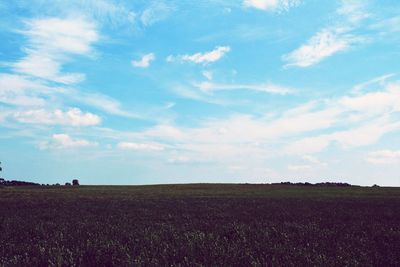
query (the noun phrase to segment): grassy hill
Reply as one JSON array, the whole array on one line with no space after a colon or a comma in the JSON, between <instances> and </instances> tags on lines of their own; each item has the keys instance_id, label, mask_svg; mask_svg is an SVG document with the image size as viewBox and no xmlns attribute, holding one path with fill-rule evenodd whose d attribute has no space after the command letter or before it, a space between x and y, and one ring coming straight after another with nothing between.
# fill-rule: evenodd
<instances>
[{"instance_id":1,"label":"grassy hill","mask_svg":"<svg viewBox=\"0 0 400 267\"><path fill-rule=\"evenodd\" d=\"M400 188L333 187L321 186L316 187L284 185L189 184L185 185L44 187L8 187L0 189L0 266L48 265L55 266L75 266L79 265L94 266L170 265L185 266L263 266L267 265L282 266L316 265L325 266L347 265L352 266L400 266Z\"/></svg>"}]
</instances>

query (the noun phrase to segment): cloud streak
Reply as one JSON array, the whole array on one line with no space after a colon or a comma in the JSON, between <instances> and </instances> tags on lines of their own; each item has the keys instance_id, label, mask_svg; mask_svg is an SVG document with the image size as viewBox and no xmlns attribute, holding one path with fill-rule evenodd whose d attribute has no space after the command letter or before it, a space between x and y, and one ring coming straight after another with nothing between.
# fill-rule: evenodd
<instances>
[{"instance_id":1,"label":"cloud streak","mask_svg":"<svg viewBox=\"0 0 400 267\"><path fill-rule=\"evenodd\" d=\"M299 0L244 0L242 4L246 7L250 7L262 10L269 10L276 11L276 10L280 11L284 10L286 11L295 6L299 5L301 1Z\"/></svg>"},{"instance_id":2,"label":"cloud streak","mask_svg":"<svg viewBox=\"0 0 400 267\"><path fill-rule=\"evenodd\" d=\"M159 144L149 143L141 143L125 142L121 142L116 146L120 149L125 150L130 150L149 151L162 151L166 148L165 147Z\"/></svg>"},{"instance_id":3,"label":"cloud streak","mask_svg":"<svg viewBox=\"0 0 400 267\"><path fill-rule=\"evenodd\" d=\"M181 150L184 156L190 158L207 158L211 155L217 160L231 160L248 156L264 158L269 154L276 156L296 156L308 154L308 158L303 158L307 165L321 167L325 165L312 155L322 152L331 145L338 145L339 149L346 150L359 147L365 147L377 143L385 134L400 131L400 124L396 119L396 115L400 110L400 84L395 82L386 85L378 91L310 102L285 111L272 117L266 116L257 117L245 115L237 115L224 119L211 119L203 122L201 126L192 128L182 127L166 124L156 126L141 132L132 133L131 138L136 138L147 142L156 140L160 143L174 144L174 149ZM370 101L374 98L378 101Z\"/></svg>"},{"instance_id":4,"label":"cloud streak","mask_svg":"<svg viewBox=\"0 0 400 267\"><path fill-rule=\"evenodd\" d=\"M375 151L368 153L368 155L366 159L367 162L374 164L391 164L400 163L400 150L396 151L397 150L378 150L380 151Z\"/></svg>"},{"instance_id":5,"label":"cloud streak","mask_svg":"<svg viewBox=\"0 0 400 267\"><path fill-rule=\"evenodd\" d=\"M171 55L167 57L167 61L169 62L178 61L183 61L191 62L197 64L207 64L215 62L219 60L223 57L229 52L232 50L229 46L216 46L214 50L202 53L199 52L194 54L186 54L182 55L174 56Z\"/></svg>"},{"instance_id":6,"label":"cloud streak","mask_svg":"<svg viewBox=\"0 0 400 267\"><path fill-rule=\"evenodd\" d=\"M50 140L50 141L43 142L39 144L39 148L43 150L50 149L71 149L87 147L97 146L98 144L94 142L91 142L87 140L83 139L72 138L70 135L66 134L53 134Z\"/></svg>"},{"instance_id":7,"label":"cloud streak","mask_svg":"<svg viewBox=\"0 0 400 267\"><path fill-rule=\"evenodd\" d=\"M358 42L360 40L349 34L343 33L346 32L342 29L332 28L334 29L324 29L312 37L308 42L292 52L282 57L284 61L289 62L285 65L287 66L308 67L318 63L324 59L342 51L346 51L352 45Z\"/></svg>"},{"instance_id":8,"label":"cloud streak","mask_svg":"<svg viewBox=\"0 0 400 267\"><path fill-rule=\"evenodd\" d=\"M156 58L154 53L149 53L145 55L139 60L132 60L131 62L134 67L141 68L145 68L149 67L151 62L155 60L155 58Z\"/></svg>"},{"instance_id":9,"label":"cloud streak","mask_svg":"<svg viewBox=\"0 0 400 267\"><path fill-rule=\"evenodd\" d=\"M205 92L222 91L245 90L262 92L267 93L284 95L294 93L295 91L294 89L278 85L272 84L227 84L208 82L203 82L195 85L196 87Z\"/></svg>"},{"instance_id":10,"label":"cloud streak","mask_svg":"<svg viewBox=\"0 0 400 267\"><path fill-rule=\"evenodd\" d=\"M76 73L61 74L62 65L69 60L68 55L90 55L93 51L92 44L100 39L94 24L81 18L68 18L64 19L58 18L44 18L42 19L33 19L25 21L26 29L19 32L28 38L28 44L24 49L26 56L20 60L10 65L15 72L55 82L66 84L72 84L80 82L85 79L84 74Z\"/></svg>"},{"instance_id":11,"label":"cloud streak","mask_svg":"<svg viewBox=\"0 0 400 267\"><path fill-rule=\"evenodd\" d=\"M89 113L83 113L79 108L73 108L66 111L63 111L58 109L50 111L43 109L28 110L11 112L9 116L19 123L33 124L46 125L55 125L76 126L74 127L83 126L92 126L97 125L101 123L101 118L95 114Z\"/></svg>"},{"instance_id":12,"label":"cloud streak","mask_svg":"<svg viewBox=\"0 0 400 267\"><path fill-rule=\"evenodd\" d=\"M369 16L364 10L364 3L360 1L343 1L340 7L336 10L336 14L340 22L334 25L326 27L320 30L305 43L298 48L287 54L282 56L282 60L286 62L286 67L294 66L303 68L312 66L331 56L340 52L343 52L358 44L365 42L365 38L358 36L353 31L358 28L361 21Z\"/></svg>"}]
</instances>

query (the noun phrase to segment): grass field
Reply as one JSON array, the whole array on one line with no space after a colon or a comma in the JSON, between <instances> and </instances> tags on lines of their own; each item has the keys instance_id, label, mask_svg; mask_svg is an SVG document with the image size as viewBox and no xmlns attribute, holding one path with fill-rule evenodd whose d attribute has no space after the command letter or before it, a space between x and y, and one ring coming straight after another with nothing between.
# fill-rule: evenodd
<instances>
[{"instance_id":1,"label":"grass field","mask_svg":"<svg viewBox=\"0 0 400 267\"><path fill-rule=\"evenodd\" d=\"M274 185L226 185L195 184L185 185L129 186L30 187L0 188L0 266L111 266L172 266L318 266L400 266L400 188L332 187L317 187Z\"/></svg>"}]
</instances>

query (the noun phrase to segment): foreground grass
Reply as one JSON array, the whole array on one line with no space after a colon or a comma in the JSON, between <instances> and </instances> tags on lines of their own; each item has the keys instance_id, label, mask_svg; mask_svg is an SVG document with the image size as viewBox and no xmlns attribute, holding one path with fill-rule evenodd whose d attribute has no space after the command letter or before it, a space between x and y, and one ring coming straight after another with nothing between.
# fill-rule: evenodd
<instances>
[{"instance_id":1,"label":"foreground grass","mask_svg":"<svg viewBox=\"0 0 400 267\"><path fill-rule=\"evenodd\" d=\"M265 185L219 185L200 184L196 185L175 185L111 187L98 186L88 187L74 187L0 188L0 266L48 265L53 266L127 266L137 265L230 266L290 266L309 265L332 266L400 266L400 188L372 188L354 187L344 188Z\"/></svg>"}]
</instances>

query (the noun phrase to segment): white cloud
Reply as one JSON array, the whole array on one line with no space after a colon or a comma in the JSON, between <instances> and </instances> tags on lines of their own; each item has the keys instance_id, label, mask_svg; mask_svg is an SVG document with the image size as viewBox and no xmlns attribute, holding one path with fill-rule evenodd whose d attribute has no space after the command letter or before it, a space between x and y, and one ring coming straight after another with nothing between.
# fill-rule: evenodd
<instances>
[{"instance_id":1,"label":"white cloud","mask_svg":"<svg viewBox=\"0 0 400 267\"><path fill-rule=\"evenodd\" d=\"M81 139L75 139L71 137L67 134L53 134L51 140L52 141L43 142L39 144L39 148L42 149L60 149L75 148L92 146L96 146L97 144L98 143L87 141L89 140Z\"/></svg>"},{"instance_id":2,"label":"white cloud","mask_svg":"<svg viewBox=\"0 0 400 267\"><path fill-rule=\"evenodd\" d=\"M215 62L221 59L224 55L228 53L231 49L229 46L218 46L213 50L208 52L202 53L197 53L190 55L189 54L174 56L170 55L165 59L169 62L176 61L174 60L187 61L192 62L198 64L205 64Z\"/></svg>"},{"instance_id":3,"label":"white cloud","mask_svg":"<svg viewBox=\"0 0 400 267\"><path fill-rule=\"evenodd\" d=\"M243 4L247 7L251 7L262 10L287 10L292 7L299 5L299 3L302 1L298 0L244 0Z\"/></svg>"},{"instance_id":4,"label":"white cloud","mask_svg":"<svg viewBox=\"0 0 400 267\"><path fill-rule=\"evenodd\" d=\"M213 78L213 73L210 71L203 71L202 74L207 80L212 80Z\"/></svg>"},{"instance_id":5,"label":"white cloud","mask_svg":"<svg viewBox=\"0 0 400 267\"><path fill-rule=\"evenodd\" d=\"M120 149L127 150L135 150L154 151L161 151L165 149L165 148L163 145L151 143L141 143L125 142L121 142L116 146Z\"/></svg>"},{"instance_id":6,"label":"white cloud","mask_svg":"<svg viewBox=\"0 0 400 267\"><path fill-rule=\"evenodd\" d=\"M371 92L362 95L354 96L345 96L341 98L338 102L342 105L350 109L357 111L363 112L362 115L366 116L369 114L377 114L387 112L391 112L400 111L400 84L392 84L387 86L385 91Z\"/></svg>"},{"instance_id":7,"label":"white cloud","mask_svg":"<svg viewBox=\"0 0 400 267\"><path fill-rule=\"evenodd\" d=\"M58 0L47 1L39 0L32 0L28 2L22 1L17 4L22 9L29 9L30 14L34 17L40 17L53 16L56 14L61 17L68 16L72 14L82 14L85 18L89 18L110 27L120 27L125 26L133 29L136 22L137 14L129 7L129 3L124 3L121 1L99 0L68 0L70 1Z\"/></svg>"},{"instance_id":8,"label":"white cloud","mask_svg":"<svg viewBox=\"0 0 400 267\"><path fill-rule=\"evenodd\" d=\"M10 118L11 117L18 122L23 123L45 125L55 125L78 126L90 126L97 125L101 123L101 119L97 115L90 113L83 113L80 109L76 108L72 108L67 111L63 111L58 109L50 111L43 109L39 109L19 111L15 111L10 114Z\"/></svg>"},{"instance_id":9,"label":"white cloud","mask_svg":"<svg viewBox=\"0 0 400 267\"><path fill-rule=\"evenodd\" d=\"M27 56L11 64L13 71L50 81L67 84L71 84L80 82L85 79L85 74L73 73L62 74L62 67L69 59L69 55L90 55L93 53L92 44L100 39L96 29L95 24L79 17L72 18L49 18L33 19L25 21L26 29L19 32L28 38L28 43L24 50Z\"/></svg>"},{"instance_id":10,"label":"white cloud","mask_svg":"<svg viewBox=\"0 0 400 267\"><path fill-rule=\"evenodd\" d=\"M384 19L370 26L371 29L375 30L379 30L383 33L392 33L399 32L400 30L400 16L396 16L386 19Z\"/></svg>"},{"instance_id":11,"label":"white cloud","mask_svg":"<svg viewBox=\"0 0 400 267\"><path fill-rule=\"evenodd\" d=\"M336 112L331 113L331 121L330 126L338 125L338 122L345 123L347 130L335 131L329 134L325 134L304 138L291 143L285 149L287 153L292 154L317 153L323 150L331 144L335 142L339 144L344 148L364 146L376 143L385 134L400 129L400 123L396 122L395 117L396 112L400 111L400 84L396 83L386 84L383 90L361 94L354 96L346 96L333 100L329 100L329 105L335 108Z\"/></svg>"},{"instance_id":12,"label":"white cloud","mask_svg":"<svg viewBox=\"0 0 400 267\"><path fill-rule=\"evenodd\" d=\"M313 65L330 56L338 52L343 51L349 48L349 46L357 41L353 36L349 35L343 35L337 32L337 29L324 29L311 38L307 43L303 45L299 48L288 54L283 56L283 60L288 62L287 66L292 66L307 67Z\"/></svg>"},{"instance_id":13,"label":"white cloud","mask_svg":"<svg viewBox=\"0 0 400 267\"><path fill-rule=\"evenodd\" d=\"M313 164L317 164L318 165L323 163L316 157L311 155L305 155L301 157L304 158L302 159Z\"/></svg>"},{"instance_id":14,"label":"white cloud","mask_svg":"<svg viewBox=\"0 0 400 267\"><path fill-rule=\"evenodd\" d=\"M106 95L98 93L88 93L79 91L71 88L55 87L49 86L46 82L36 79L32 79L26 76L10 74L0 74L0 103L11 105L22 108L42 108L46 106L48 110L51 107L55 108L60 104L58 99L61 98L64 100L72 101L93 107L99 110L115 115L132 118L141 118L141 116L135 112L124 110L121 106L120 102Z\"/></svg>"},{"instance_id":15,"label":"white cloud","mask_svg":"<svg viewBox=\"0 0 400 267\"><path fill-rule=\"evenodd\" d=\"M68 97L72 99L77 102L90 106L108 113L114 115L131 118L141 118L141 116L134 112L125 110L121 107L121 103L115 99L103 94L99 93L89 93L81 92L71 89L64 93Z\"/></svg>"},{"instance_id":16,"label":"white cloud","mask_svg":"<svg viewBox=\"0 0 400 267\"><path fill-rule=\"evenodd\" d=\"M161 143L176 142L176 148L185 151L192 151L195 155L190 158L206 158L210 155L221 160L225 157L232 159L237 156L241 157L245 154L249 156L253 153L263 157L269 155L309 155L303 158L306 164L316 167L326 166L313 155L322 151L332 145L337 145L338 149L347 150L375 144L386 134L400 130L400 122L396 121L396 117L399 113L400 83L389 83L378 91L355 95L310 102L271 116L255 116L235 115L228 118L205 120L200 126L192 128L180 127L164 124L136 133L132 137L147 140L156 140ZM369 99L377 98L376 102Z\"/></svg>"},{"instance_id":17,"label":"white cloud","mask_svg":"<svg viewBox=\"0 0 400 267\"><path fill-rule=\"evenodd\" d=\"M184 156L183 155L175 157L174 157L167 160L168 163L173 164L184 164L192 162L192 161L188 156Z\"/></svg>"},{"instance_id":18,"label":"white cloud","mask_svg":"<svg viewBox=\"0 0 400 267\"><path fill-rule=\"evenodd\" d=\"M157 1L158 2L154 2L141 13L140 19L143 25L146 26L150 26L157 22L165 19L166 18L173 12L174 8L170 6L163 2Z\"/></svg>"},{"instance_id":19,"label":"white cloud","mask_svg":"<svg viewBox=\"0 0 400 267\"><path fill-rule=\"evenodd\" d=\"M332 141L336 141L340 144L345 148L357 147L370 145L375 143L384 135L391 132L396 131L400 129L400 122L393 122L389 121L388 117L384 115L380 118L366 122L364 125L345 131L342 131L331 134Z\"/></svg>"},{"instance_id":20,"label":"white cloud","mask_svg":"<svg viewBox=\"0 0 400 267\"><path fill-rule=\"evenodd\" d=\"M164 107L165 109L169 109L173 108L176 104L175 102L167 102Z\"/></svg>"},{"instance_id":21,"label":"white cloud","mask_svg":"<svg viewBox=\"0 0 400 267\"><path fill-rule=\"evenodd\" d=\"M99 39L95 24L79 17L72 17L63 19L62 18L51 18L46 18L27 20L26 22L27 29L20 32L29 38L29 48L35 50L41 50L49 52L47 53L61 52L75 54L88 54L92 52L92 48L91 45Z\"/></svg>"},{"instance_id":22,"label":"white cloud","mask_svg":"<svg viewBox=\"0 0 400 267\"><path fill-rule=\"evenodd\" d=\"M288 165L288 170L297 172L300 171L307 171L312 170L312 166L308 165Z\"/></svg>"},{"instance_id":23,"label":"white cloud","mask_svg":"<svg viewBox=\"0 0 400 267\"><path fill-rule=\"evenodd\" d=\"M400 131L399 112L392 111L398 107L388 100L387 105L391 107L379 109L365 115L366 106L360 109L353 105L342 105L343 96L306 103L291 109L258 116L233 115L227 118L211 118L203 121L197 126L183 126L175 125L170 121L137 132L121 132L114 130L107 132L102 132L106 137L120 142L117 148L134 152L157 151L164 149L162 153L151 153L145 154L162 164L178 164L187 165L192 163L198 167L205 164L211 168L218 168L222 169L239 165L243 167L243 171L237 171L236 174L242 173L244 177L248 177L250 172L260 166L267 168L284 163L281 175L297 172L317 177L329 176L336 163L342 165L344 158L331 158L333 152L335 156L343 153L350 156L358 150L378 143L387 133L396 133ZM398 92L400 88L395 82L375 89L375 92L362 92L358 95L352 95L346 96L357 99L371 93L386 92ZM333 151L325 151L326 162L316 154L332 147ZM361 114L360 120L353 120L349 117L354 114ZM270 175L265 172L262 177ZM327 169L328 164L334 166Z\"/></svg>"},{"instance_id":24,"label":"white cloud","mask_svg":"<svg viewBox=\"0 0 400 267\"><path fill-rule=\"evenodd\" d=\"M44 106L46 102L44 95L50 95L55 92L60 90L50 88L41 82L36 80L35 81L31 80L26 77L18 75L8 74L0 74L0 102L10 105L19 106Z\"/></svg>"},{"instance_id":25,"label":"white cloud","mask_svg":"<svg viewBox=\"0 0 400 267\"><path fill-rule=\"evenodd\" d=\"M290 88L278 85L272 84L221 84L209 82L203 82L199 84L194 85L204 92L208 92L224 90L247 90L263 92L268 93L286 95L294 92L294 90Z\"/></svg>"},{"instance_id":26,"label":"white cloud","mask_svg":"<svg viewBox=\"0 0 400 267\"><path fill-rule=\"evenodd\" d=\"M304 44L298 48L282 57L283 60L287 62L286 66L308 67L316 64L328 57L343 51L345 51L352 47L356 44L365 42L366 39L353 33L361 21L369 16L364 10L365 3L361 1L342 1L341 5L335 13L340 17L336 19L340 21L334 25L323 28L313 36Z\"/></svg>"},{"instance_id":27,"label":"white cloud","mask_svg":"<svg viewBox=\"0 0 400 267\"><path fill-rule=\"evenodd\" d=\"M400 150L397 151L393 150L379 150L381 151L376 151L368 153L368 155L366 159L367 162L375 164L391 164L400 163Z\"/></svg>"},{"instance_id":28,"label":"white cloud","mask_svg":"<svg viewBox=\"0 0 400 267\"><path fill-rule=\"evenodd\" d=\"M154 53L150 53L145 55L139 60L134 60L131 62L134 67L145 68L149 67L151 62L155 60L155 56Z\"/></svg>"},{"instance_id":29,"label":"white cloud","mask_svg":"<svg viewBox=\"0 0 400 267\"><path fill-rule=\"evenodd\" d=\"M391 122L385 115L383 117L365 122L360 126L354 126L349 129L340 131L335 131L332 133L303 138L290 143L284 148L285 153L290 154L297 154L297 155L318 153L327 148L330 144L335 143L339 144L342 148L347 149L358 147L367 146L375 143L384 135L391 132L400 130L400 122Z\"/></svg>"},{"instance_id":30,"label":"white cloud","mask_svg":"<svg viewBox=\"0 0 400 267\"><path fill-rule=\"evenodd\" d=\"M305 153L309 154L318 153L322 151L328 147L331 141L331 139L324 135L319 135L321 136L317 136L302 138L302 139L289 142L283 150L286 153L292 155L292 154L297 155L302 155Z\"/></svg>"},{"instance_id":31,"label":"white cloud","mask_svg":"<svg viewBox=\"0 0 400 267\"><path fill-rule=\"evenodd\" d=\"M71 9L68 13L76 13L77 10L82 11L86 14L101 22L110 26L117 27L125 25L132 29L135 24L135 21L138 15L130 8L119 0L117 4L107 0L87 0L83 1L79 0L72 0L67 3L62 0L57 0L57 2L62 3L59 7L65 11L66 5L70 4L69 8Z\"/></svg>"},{"instance_id":32,"label":"white cloud","mask_svg":"<svg viewBox=\"0 0 400 267\"><path fill-rule=\"evenodd\" d=\"M13 64L14 71L25 74L44 79L65 84L72 84L80 82L86 78L84 74L77 73L61 74L60 71L61 67L61 63L53 59L49 56L44 54L36 53L31 53L21 60Z\"/></svg>"},{"instance_id":33,"label":"white cloud","mask_svg":"<svg viewBox=\"0 0 400 267\"><path fill-rule=\"evenodd\" d=\"M366 89L372 85L378 85L383 86L385 85L387 80L392 77L396 75L395 73L389 73L391 74L386 74L372 79L362 83L358 84L353 87L353 92L358 93L361 91Z\"/></svg>"},{"instance_id":34,"label":"white cloud","mask_svg":"<svg viewBox=\"0 0 400 267\"><path fill-rule=\"evenodd\" d=\"M357 24L363 20L369 17L371 15L364 9L366 9L366 5L368 1L362 0L354 0L350 1L346 0L342 0L340 6L337 11L337 14L344 16L349 24Z\"/></svg>"}]
</instances>

